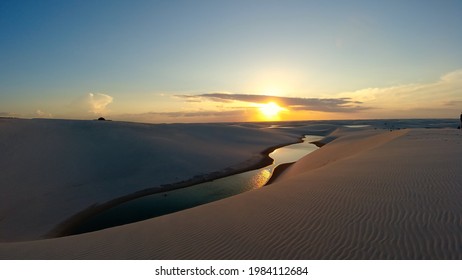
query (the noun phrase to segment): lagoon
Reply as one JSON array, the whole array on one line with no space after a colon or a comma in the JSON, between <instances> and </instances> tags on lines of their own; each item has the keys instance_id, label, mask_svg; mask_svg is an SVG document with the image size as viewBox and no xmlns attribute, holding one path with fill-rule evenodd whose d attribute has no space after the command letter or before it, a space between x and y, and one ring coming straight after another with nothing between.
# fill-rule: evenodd
<instances>
[{"instance_id":1,"label":"lagoon","mask_svg":"<svg viewBox=\"0 0 462 280\"><path fill-rule=\"evenodd\" d=\"M285 146L274 150L269 155L273 160L272 164L262 168L233 175L211 181L198 184L188 187L149 195L131 200L120 204L105 210L87 219L70 231L69 235L84 233L135 222L168 214L226 198L235 195L264 187L271 177L276 167L285 164L294 162L319 148L311 143L323 139L323 136L307 135L302 140L302 142Z\"/></svg>"}]
</instances>

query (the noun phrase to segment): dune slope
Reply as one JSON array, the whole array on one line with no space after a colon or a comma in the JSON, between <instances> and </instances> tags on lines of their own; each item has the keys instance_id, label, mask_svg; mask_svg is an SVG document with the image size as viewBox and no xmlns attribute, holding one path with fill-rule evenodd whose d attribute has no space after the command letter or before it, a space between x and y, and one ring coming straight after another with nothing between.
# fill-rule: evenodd
<instances>
[{"instance_id":1,"label":"dune slope","mask_svg":"<svg viewBox=\"0 0 462 280\"><path fill-rule=\"evenodd\" d=\"M307 259L462 259L462 175L459 168L462 164L462 136L458 130L416 130L354 135L340 138L297 162L288 172L273 184L265 188L172 214L132 224L76 236L36 241L0 244L0 258L67 259ZM322 162L321 158L329 158L329 162Z\"/></svg>"},{"instance_id":2,"label":"dune slope","mask_svg":"<svg viewBox=\"0 0 462 280\"><path fill-rule=\"evenodd\" d=\"M264 157L262 152L270 147L299 141L298 135L277 131L218 124L181 124L159 125L101 121L91 121L0 119L0 189L2 194L0 198L0 241L10 241L29 240L42 238L58 225L81 211L136 192L148 189L153 191L196 178L205 179L212 173L224 174L248 168L259 163Z\"/></svg>"}]
</instances>

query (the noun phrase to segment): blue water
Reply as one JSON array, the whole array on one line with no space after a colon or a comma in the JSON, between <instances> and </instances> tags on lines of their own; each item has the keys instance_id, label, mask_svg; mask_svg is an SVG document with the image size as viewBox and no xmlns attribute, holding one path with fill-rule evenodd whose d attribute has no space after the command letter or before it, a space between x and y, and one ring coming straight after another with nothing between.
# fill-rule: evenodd
<instances>
[{"instance_id":1,"label":"blue water","mask_svg":"<svg viewBox=\"0 0 462 280\"><path fill-rule=\"evenodd\" d=\"M272 164L263 168L238 174L180 189L150 195L135 199L118 205L87 219L69 234L76 234L93 231L143 220L175 212L225 198L248 191L263 187L269 180L274 170L278 165L286 163L294 162L306 155L318 149L315 145L310 143L322 139L322 136L311 136L303 137L303 142L287 146L277 149L268 155L275 161Z\"/></svg>"},{"instance_id":2,"label":"blue water","mask_svg":"<svg viewBox=\"0 0 462 280\"><path fill-rule=\"evenodd\" d=\"M269 155L275 160L272 165L256 170L242 173L181 189L146 196L123 203L98 214L88 219L69 234L83 233L134 222L171 213L203 204L221 199L247 191L263 187L271 176L275 167L284 163L294 162L318 148L308 142L324 138L320 136L307 136L303 143L291 145L277 149ZM458 117L454 119L433 119L357 120L317 121L291 122L279 122L274 124L248 123L238 123L229 125L256 127L264 129L279 129L300 135L306 134L326 136L336 129L342 127L348 129L375 129L390 130L410 128L456 128L460 123Z\"/></svg>"}]
</instances>

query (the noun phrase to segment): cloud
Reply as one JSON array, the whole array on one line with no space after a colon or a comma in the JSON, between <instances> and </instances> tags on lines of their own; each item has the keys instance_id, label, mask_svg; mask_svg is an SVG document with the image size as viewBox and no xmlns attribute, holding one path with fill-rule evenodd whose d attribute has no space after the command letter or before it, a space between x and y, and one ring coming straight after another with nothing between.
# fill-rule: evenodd
<instances>
[{"instance_id":1,"label":"cloud","mask_svg":"<svg viewBox=\"0 0 462 280\"><path fill-rule=\"evenodd\" d=\"M20 117L20 115L16 113L10 112L0 112L0 117L9 118L13 118Z\"/></svg>"},{"instance_id":2,"label":"cloud","mask_svg":"<svg viewBox=\"0 0 462 280\"><path fill-rule=\"evenodd\" d=\"M106 106L113 102L113 97L110 96L105 94L99 93L94 94L92 93L88 93L87 97L87 101L89 106L89 111L96 114L104 112L106 110Z\"/></svg>"},{"instance_id":3,"label":"cloud","mask_svg":"<svg viewBox=\"0 0 462 280\"><path fill-rule=\"evenodd\" d=\"M442 76L440 80L443 82L449 82L458 81L462 81L462 69L460 69L446 74Z\"/></svg>"},{"instance_id":4,"label":"cloud","mask_svg":"<svg viewBox=\"0 0 462 280\"><path fill-rule=\"evenodd\" d=\"M430 83L409 84L380 88L368 88L352 92L347 92L339 95L348 96L360 101L373 106L378 106L385 109L392 108L399 108L404 106L412 108L415 107L430 107L428 108L442 107L456 104L462 100L462 70L458 70L444 75L438 81Z\"/></svg>"},{"instance_id":5,"label":"cloud","mask_svg":"<svg viewBox=\"0 0 462 280\"><path fill-rule=\"evenodd\" d=\"M87 113L98 114L107 113L107 106L113 101L113 97L106 94L100 93L88 93L74 101L71 105L71 108L80 112L81 113Z\"/></svg>"},{"instance_id":6,"label":"cloud","mask_svg":"<svg viewBox=\"0 0 462 280\"><path fill-rule=\"evenodd\" d=\"M368 88L350 92L339 93L337 97L349 97L362 102L366 106L377 109L369 112L368 118L381 117L410 118L442 117L441 118L453 117L458 111L462 110L462 70L458 70L443 75L437 80L433 82L406 84L380 88Z\"/></svg>"},{"instance_id":7,"label":"cloud","mask_svg":"<svg viewBox=\"0 0 462 280\"><path fill-rule=\"evenodd\" d=\"M43 111L39 109L37 109L35 113L35 117L42 118L51 118L54 116L50 113L48 113Z\"/></svg>"},{"instance_id":8,"label":"cloud","mask_svg":"<svg viewBox=\"0 0 462 280\"><path fill-rule=\"evenodd\" d=\"M291 110L300 110L326 112L338 112L347 113L360 111L370 109L369 107L362 106L362 102L351 100L353 99L347 97L337 98L312 98L290 97L285 97L264 95L244 94L214 93L205 93L207 94L191 95L176 95L176 97L184 98L189 102L198 102L205 99L210 100L215 102L228 103L235 101L238 101L252 103L266 103L271 101L276 102L282 106L288 107Z\"/></svg>"},{"instance_id":9,"label":"cloud","mask_svg":"<svg viewBox=\"0 0 462 280\"><path fill-rule=\"evenodd\" d=\"M405 84L386 87L367 88L355 91L339 93L328 98L316 98L290 97L267 95L226 93L220 92L196 94L179 94L173 96L178 100L189 103L183 108L177 107L170 111L112 115L113 119L143 122L203 122L226 121L253 121L259 119L259 104L275 102L289 110L281 119L297 119L318 117L318 114L311 114L310 112L321 112L320 116L324 118L433 118L441 117L445 118L458 117L462 108L462 70L458 70L443 75L434 82ZM88 94L85 99L88 112L95 112L105 110L112 100L111 96L100 94Z\"/></svg>"}]
</instances>

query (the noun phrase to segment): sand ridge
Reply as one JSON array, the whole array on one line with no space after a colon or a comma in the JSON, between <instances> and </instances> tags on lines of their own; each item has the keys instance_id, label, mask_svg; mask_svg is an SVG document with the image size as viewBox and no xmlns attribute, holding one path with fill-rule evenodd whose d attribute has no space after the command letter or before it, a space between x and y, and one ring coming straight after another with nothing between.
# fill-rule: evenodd
<instances>
[{"instance_id":1,"label":"sand ridge","mask_svg":"<svg viewBox=\"0 0 462 280\"><path fill-rule=\"evenodd\" d=\"M334 141L296 163L290 171L292 176L284 176L268 187L172 214L132 224L81 235L38 241L0 244L0 258L91 259L462 259L462 203L462 176L460 169L462 162L462 136L458 130L415 129L404 132L389 132L367 135L362 133ZM312 163L318 161L324 148L323 157L330 156L333 160L314 169ZM338 151L350 149L356 153L347 155Z\"/></svg>"},{"instance_id":2,"label":"sand ridge","mask_svg":"<svg viewBox=\"0 0 462 280\"><path fill-rule=\"evenodd\" d=\"M322 149L317 150L313 152L313 155L307 156L288 168L289 169L274 181L282 180L285 178L289 178L314 169L333 163L333 162L346 159L380 146L390 141L407 133L410 130L399 130L388 133L382 133L384 131L368 130L352 133L344 129L338 129L325 138L330 138L329 145L324 145Z\"/></svg>"}]
</instances>

